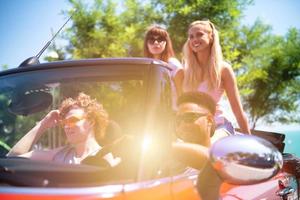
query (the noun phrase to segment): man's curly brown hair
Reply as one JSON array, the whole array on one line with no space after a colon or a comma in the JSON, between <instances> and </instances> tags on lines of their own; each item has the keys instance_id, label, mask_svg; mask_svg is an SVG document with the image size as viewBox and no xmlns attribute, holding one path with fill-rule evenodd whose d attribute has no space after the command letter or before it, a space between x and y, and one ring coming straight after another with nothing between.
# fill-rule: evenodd
<instances>
[{"instance_id":1,"label":"man's curly brown hair","mask_svg":"<svg viewBox=\"0 0 300 200\"><path fill-rule=\"evenodd\" d=\"M94 123L94 130L95 136L97 139L101 139L105 136L106 128L108 124L109 120L109 116L107 112L103 107L103 105L97 102L96 99L93 99L88 95L87 94L80 92L76 99L70 98L65 99L62 103L59 109L61 119L64 119L66 115L72 108L76 107L83 108L86 113L87 117L88 120Z\"/></svg>"}]
</instances>

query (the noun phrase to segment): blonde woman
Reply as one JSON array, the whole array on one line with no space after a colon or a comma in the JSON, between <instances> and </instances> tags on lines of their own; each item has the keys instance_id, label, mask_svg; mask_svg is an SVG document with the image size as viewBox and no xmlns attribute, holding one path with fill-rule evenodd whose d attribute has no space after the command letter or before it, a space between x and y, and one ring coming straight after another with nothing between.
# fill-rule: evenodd
<instances>
[{"instance_id":1,"label":"blonde woman","mask_svg":"<svg viewBox=\"0 0 300 200\"><path fill-rule=\"evenodd\" d=\"M188 29L188 38L184 45L183 50L184 64L183 62L184 70L179 70L174 78L177 92L180 96L181 92L196 91L203 92L208 94L213 98L217 105L217 110L215 116L216 128L215 135L212 139L212 142L220 138L234 133L233 125L224 117L224 113L220 106L220 101L224 93L226 93L233 112L236 118L241 131L250 135L250 131L247 119L242 107L234 73L230 65L223 60L221 46L220 47L218 32L212 22L207 20L205 21L195 21L191 23Z\"/></svg>"}]
</instances>

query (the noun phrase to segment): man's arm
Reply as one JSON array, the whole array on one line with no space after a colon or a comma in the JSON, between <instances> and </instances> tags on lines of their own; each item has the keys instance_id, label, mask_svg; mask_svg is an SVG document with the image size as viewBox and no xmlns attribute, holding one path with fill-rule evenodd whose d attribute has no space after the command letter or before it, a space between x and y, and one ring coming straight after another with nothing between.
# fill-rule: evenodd
<instances>
[{"instance_id":1,"label":"man's arm","mask_svg":"<svg viewBox=\"0 0 300 200\"><path fill-rule=\"evenodd\" d=\"M43 161L52 161L54 157L63 147L59 147L59 148L48 150L36 150L30 151L26 153L18 155L17 156L19 157L28 158L32 160Z\"/></svg>"},{"instance_id":2,"label":"man's arm","mask_svg":"<svg viewBox=\"0 0 300 200\"><path fill-rule=\"evenodd\" d=\"M29 152L32 147L38 140L48 128L50 128L54 126L58 123L59 119L59 111L57 110L53 110L50 112L39 122L24 136L16 143L8 153L7 156L16 156L24 154L28 152Z\"/></svg>"},{"instance_id":3,"label":"man's arm","mask_svg":"<svg viewBox=\"0 0 300 200\"><path fill-rule=\"evenodd\" d=\"M173 143L172 144L172 153L175 158L189 166L199 170L203 168L209 159L209 152L208 148L201 145L189 143L185 143L175 142Z\"/></svg>"}]
</instances>

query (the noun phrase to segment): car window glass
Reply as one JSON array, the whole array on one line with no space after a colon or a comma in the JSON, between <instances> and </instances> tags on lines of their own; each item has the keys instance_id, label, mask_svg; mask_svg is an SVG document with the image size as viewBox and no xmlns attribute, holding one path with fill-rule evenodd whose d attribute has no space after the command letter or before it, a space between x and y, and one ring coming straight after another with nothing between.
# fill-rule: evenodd
<instances>
[{"instance_id":1,"label":"car window glass","mask_svg":"<svg viewBox=\"0 0 300 200\"><path fill-rule=\"evenodd\" d=\"M12 146L51 110L57 109L63 100L69 97L76 97L80 92L84 92L102 104L109 114L111 121L106 138L102 141L97 141L104 145L111 142L119 136L118 134L136 136L141 133L141 127L143 123L143 113L145 93L145 83L142 70L135 67L122 75L122 70L111 70L107 72L103 70L88 72L80 70L77 72L71 69L51 70L40 72L25 73L21 76L9 76L1 80L2 86L0 86L0 103L1 107L0 116L0 141L6 148L2 153L1 157L5 156L7 149ZM32 148L45 150L60 147L66 144L66 140L62 126L58 126L47 131ZM130 151L127 147L127 156L129 164L125 167L132 169L130 173L125 173L126 177L116 176L112 179L122 180L122 178L131 180L135 179L138 158L135 155L137 151ZM49 105L40 105L38 104L49 101ZM35 99L42 99L40 101Z\"/></svg>"},{"instance_id":2,"label":"car window glass","mask_svg":"<svg viewBox=\"0 0 300 200\"><path fill-rule=\"evenodd\" d=\"M162 68L151 71L154 74L150 77L155 77L152 83L150 79L151 88L156 88L149 91L155 91L150 95L153 99L149 99L151 105L152 116L147 129L144 136L145 149L142 152L142 160L143 162L141 166L143 174L141 178L142 180L146 180L165 177L182 173L185 171L186 167L181 163L173 159L170 153L171 143L172 141L176 140L174 132L174 127L173 118L175 113L174 112L172 104L172 91L171 78L170 71L166 69Z\"/></svg>"}]
</instances>

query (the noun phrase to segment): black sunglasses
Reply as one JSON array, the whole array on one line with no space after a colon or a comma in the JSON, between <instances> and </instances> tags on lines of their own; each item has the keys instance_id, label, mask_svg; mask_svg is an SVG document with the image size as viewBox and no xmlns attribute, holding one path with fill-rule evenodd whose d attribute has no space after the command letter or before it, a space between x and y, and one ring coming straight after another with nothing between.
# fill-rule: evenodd
<instances>
[{"instance_id":1,"label":"black sunglasses","mask_svg":"<svg viewBox=\"0 0 300 200\"><path fill-rule=\"evenodd\" d=\"M160 43L166 41L166 39L165 38L161 36L157 37L152 37L154 36L150 37L149 36L148 41L150 44L154 44L156 40L159 44Z\"/></svg>"},{"instance_id":2,"label":"black sunglasses","mask_svg":"<svg viewBox=\"0 0 300 200\"><path fill-rule=\"evenodd\" d=\"M176 116L176 125L179 125L183 120L186 123L192 123L194 122L201 117L209 115L206 113L191 112L187 112L185 113L184 113L180 115Z\"/></svg>"}]
</instances>

